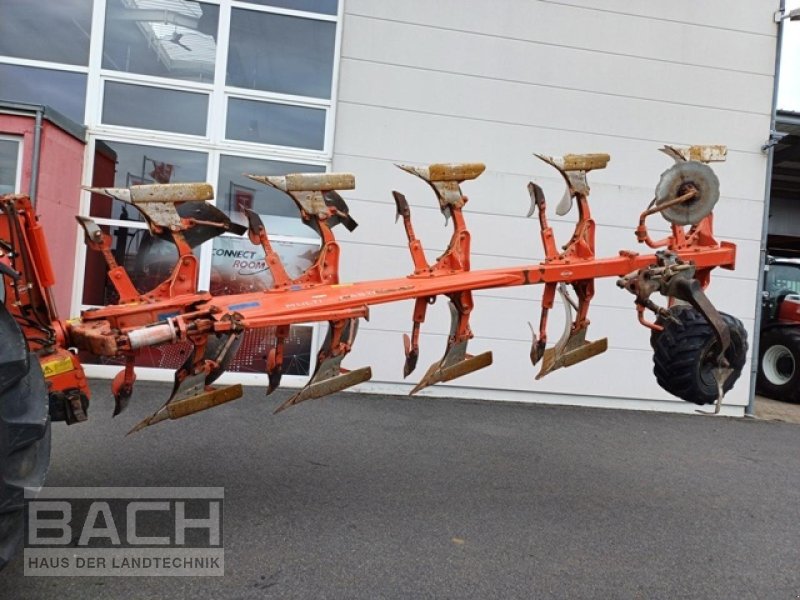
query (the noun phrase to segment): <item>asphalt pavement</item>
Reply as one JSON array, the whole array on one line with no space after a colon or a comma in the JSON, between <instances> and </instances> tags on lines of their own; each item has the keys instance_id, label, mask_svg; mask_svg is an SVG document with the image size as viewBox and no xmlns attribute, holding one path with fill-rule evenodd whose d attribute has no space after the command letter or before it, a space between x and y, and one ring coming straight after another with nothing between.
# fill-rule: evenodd
<instances>
[{"instance_id":1,"label":"asphalt pavement","mask_svg":"<svg viewBox=\"0 0 800 600\"><path fill-rule=\"evenodd\" d=\"M140 382L127 412L112 420L108 381L95 381L90 422L72 426L54 425L49 486L224 486L224 577L24 577L21 556L0 574L0 595L3 599L172 598L617 598L800 599L800 425L779 422L576 408L348 394L308 402L275 416L271 412L290 392L264 398L263 389L246 388L245 398L210 411L124 437L128 429L167 397L168 385Z\"/></svg>"}]
</instances>

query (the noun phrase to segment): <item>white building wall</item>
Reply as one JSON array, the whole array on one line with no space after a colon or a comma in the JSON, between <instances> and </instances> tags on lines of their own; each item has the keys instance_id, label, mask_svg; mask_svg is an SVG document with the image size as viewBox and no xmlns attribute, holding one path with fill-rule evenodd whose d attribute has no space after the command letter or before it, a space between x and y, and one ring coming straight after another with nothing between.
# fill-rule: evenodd
<instances>
[{"instance_id":1,"label":"white building wall","mask_svg":"<svg viewBox=\"0 0 800 600\"><path fill-rule=\"evenodd\" d=\"M361 225L353 234L341 234L343 281L408 274L412 269L402 225L395 223L391 189L403 190L410 202L416 231L431 259L444 249L450 234L427 185L395 168L392 163L483 161L488 169L478 180L462 185L471 200L465 211L473 236L473 269L538 262L543 256L536 219L524 219L529 205L526 184L531 178L543 186L552 211L564 188L556 172L532 156L533 151L549 154L608 152L613 157L607 169L590 173L598 255L613 255L623 248L646 252L632 234L639 214L651 199L659 176L672 162L656 149L664 144L723 143L729 146L728 162L714 167L720 178L722 194L714 222L719 237L739 244L737 271L716 271L709 294L718 307L741 318L752 336L766 161L759 148L768 137L776 34L770 2L681 0L668 3L607 0L599 10L588 0L550 2L526 0L438 0L345 0L333 170L355 172L358 187L347 196L352 213ZM531 338L527 321L538 323L541 286L478 292L473 315L471 353L493 350L495 365L422 394L684 411L695 408L661 391L653 377L648 331L637 324L631 295L600 279L590 315L589 339L609 336L609 352L535 382L528 356ZM418 369L403 383L402 333L410 330L412 302L374 308L346 365L373 367L373 381L359 389L405 393L443 353L449 321L446 301L439 300L424 323ZM748 397L749 366L726 400L728 414L741 414ZM560 244L567 241L576 217L571 213L564 219L549 214ZM555 342L564 326L559 306L552 313L549 336ZM654 233L667 233L666 221L653 217Z\"/></svg>"}]
</instances>

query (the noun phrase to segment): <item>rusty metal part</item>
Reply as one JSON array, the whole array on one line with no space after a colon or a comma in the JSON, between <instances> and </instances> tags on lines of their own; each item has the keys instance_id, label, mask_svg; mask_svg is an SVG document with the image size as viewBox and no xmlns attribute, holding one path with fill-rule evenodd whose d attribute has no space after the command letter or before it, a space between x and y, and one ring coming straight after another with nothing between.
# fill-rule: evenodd
<instances>
[{"instance_id":1,"label":"rusty metal part","mask_svg":"<svg viewBox=\"0 0 800 600\"><path fill-rule=\"evenodd\" d=\"M330 215L327 220L328 226L333 227L340 223L350 232L354 231L358 227L358 223L354 220L350 214L349 207L341 196L335 191L331 190L323 194L326 205L332 210Z\"/></svg>"},{"instance_id":2,"label":"rusty metal part","mask_svg":"<svg viewBox=\"0 0 800 600\"><path fill-rule=\"evenodd\" d=\"M132 433L154 423L169 418L171 404L186 402L185 406L195 408L190 412L196 412L214 405L213 403L207 406L205 400L198 400L206 391L206 383L209 379L213 380L215 369L219 369L219 362L232 346L230 337L224 343L213 349L214 356L207 355L208 345L208 335L200 337L195 336L192 350L187 356L183 364L175 373L172 393L163 406L150 416L143 420L128 433Z\"/></svg>"},{"instance_id":3,"label":"rusty metal part","mask_svg":"<svg viewBox=\"0 0 800 600\"><path fill-rule=\"evenodd\" d=\"M564 172L577 171L587 172L596 169L601 169L605 168L610 160L610 155L606 153L594 153L590 154L567 154L559 157L536 154L537 157L550 164L559 170Z\"/></svg>"},{"instance_id":4,"label":"rusty metal part","mask_svg":"<svg viewBox=\"0 0 800 600\"><path fill-rule=\"evenodd\" d=\"M640 214L640 224L643 224L647 217L683 203L693 199L699 194L698 190L691 184L687 184L685 193L675 198L666 201L660 204L656 204L655 201L644 211Z\"/></svg>"},{"instance_id":5,"label":"rusty metal part","mask_svg":"<svg viewBox=\"0 0 800 600\"><path fill-rule=\"evenodd\" d=\"M475 356L466 353L466 341L451 347L442 359L432 364L418 384L411 390L410 395L414 395L420 390L437 383L449 381L491 365L493 361L493 356L491 350Z\"/></svg>"},{"instance_id":6,"label":"rusty metal part","mask_svg":"<svg viewBox=\"0 0 800 600\"><path fill-rule=\"evenodd\" d=\"M283 371L284 354L283 356L285 342L289 335L290 331L290 326L286 325L280 325L275 328L275 343L268 353L266 370L268 378L268 385L266 393L268 396L279 387Z\"/></svg>"},{"instance_id":7,"label":"rusty metal part","mask_svg":"<svg viewBox=\"0 0 800 600\"><path fill-rule=\"evenodd\" d=\"M295 173L286 175L272 176L246 175L251 179L265 184L285 192L316 191L349 190L355 188L355 176L350 173Z\"/></svg>"},{"instance_id":8,"label":"rusty metal part","mask_svg":"<svg viewBox=\"0 0 800 600\"><path fill-rule=\"evenodd\" d=\"M147 347L158 345L165 343L171 343L177 341L177 331L172 319L167 319L167 322L162 324L156 324L127 332L128 345L132 351Z\"/></svg>"},{"instance_id":9,"label":"rusty metal part","mask_svg":"<svg viewBox=\"0 0 800 600\"><path fill-rule=\"evenodd\" d=\"M469 318L472 308L472 297L470 292L458 294L450 294L451 300L449 304L451 319L450 332L445 352L442 359L433 363L418 384L411 390L410 396L425 388L436 383L448 381L488 366L492 364L492 352L486 352L476 356L471 355L466 352L468 340L474 337L469 326Z\"/></svg>"},{"instance_id":10,"label":"rusty metal part","mask_svg":"<svg viewBox=\"0 0 800 600\"><path fill-rule=\"evenodd\" d=\"M438 163L423 167L419 167L408 165L396 165L401 169L409 173L414 174L428 182L439 182L452 181L461 182L474 179L483 173L485 169L485 165L481 163Z\"/></svg>"},{"instance_id":11,"label":"rusty metal part","mask_svg":"<svg viewBox=\"0 0 800 600\"><path fill-rule=\"evenodd\" d=\"M98 356L116 356L121 353L121 349L117 342L119 332L112 329L111 324L108 320L82 320L68 322L68 328L70 341L74 346Z\"/></svg>"},{"instance_id":12,"label":"rusty metal part","mask_svg":"<svg viewBox=\"0 0 800 600\"><path fill-rule=\"evenodd\" d=\"M124 369L117 373L112 382L112 393L115 400L115 407L112 416L116 416L125 410L128 405L133 392L133 387L137 377L134 369L135 365L135 354L130 354L125 357L125 365Z\"/></svg>"},{"instance_id":13,"label":"rusty metal part","mask_svg":"<svg viewBox=\"0 0 800 600\"><path fill-rule=\"evenodd\" d=\"M278 254L273 250L265 227L259 215L254 211L250 209L244 209L249 223L248 233L249 239L252 244L261 246L264 251L266 264L269 269L273 279L273 288L282 288L288 286L292 281L288 275L284 266Z\"/></svg>"},{"instance_id":14,"label":"rusty metal part","mask_svg":"<svg viewBox=\"0 0 800 600\"><path fill-rule=\"evenodd\" d=\"M103 233L102 229L91 218L83 216L76 216L77 221L84 231L85 243L90 249L101 253L108 269L108 277L118 294L120 303L126 303L138 300L139 294L126 270L118 264L111 249L111 236Z\"/></svg>"},{"instance_id":15,"label":"rusty metal part","mask_svg":"<svg viewBox=\"0 0 800 600\"><path fill-rule=\"evenodd\" d=\"M696 409L696 412L701 414L716 415L720 414L722 401L724 397L724 384L733 373L734 369L727 367L719 365L711 371L717 387L717 398L714 404L714 411L708 411L700 409Z\"/></svg>"},{"instance_id":16,"label":"rusty metal part","mask_svg":"<svg viewBox=\"0 0 800 600\"><path fill-rule=\"evenodd\" d=\"M416 298L413 316L412 332L411 336L403 333L403 340L405 359L403 372L404 378L408 377L416 368L419 356L419 338L421 326L425 319L428 305L436 301L434 296L427 298Z\"/></svg>"},{"instance_id":17,"label":"rusty metal part","mask_svg":"<svg viewBox=\"0 0 800 600\"><path fill-rule=\"evenodd\" d=\"M607 347L607 338L589 342L585 339L589 323L586 319L580 317L581 309L581 298L577 303L571 299L564 283L558 285L558 292L561 297L565 310L565 326L563 334L556 344L551 348L544 349L542 356L542 365L536 379L538 380L557 369L574 365L606 351ZM573 321L572 313L574 307L580 315ZM538 358L532 347L531 359Z\"/></svg>"},{"instance_id":18,"label":"rusty metal part","mask_svg":"<svg viewBox=\"0 0 800 600\"><path fill-rule=\"evenodd\" d=\"M444 358L431 365L425 375L409 394L412 395L429 386L437 383L446 382L492 365L493 357L491 350L475 356L460 352L460 346L466 347L466 343L453 347Z\"/></svg>"},{"instance_id":19,"label":"rusty metal part","mask_svg":"<svg viewBox=\"0 0 800 600\"><path fill-rule=\"evenodd\" d=\"M353 386L371 378L372 373L370 367L364 367L351 371L341 368L341 361L351 349L356 337L358 329L358 319L353 318L345 320L331 321L325 338L318 354L317 367L309 382L299 391L288 399L275 410L275 414L306 400L321 397Z\"/></svg>"},{"instance_id":20,"label":"rusty metal part","mask_svg":"<svg viewBox=\"0 0 800 600\"><path fill-rule=\"evenodd\" d=\"M660 151L673 158L676 162L687 161L696 161L705 163L714 162L722 162L726 160L727 154L727 146L723 145L705 145L679 146L665 145Z\"/></svg>"},{"instance_id":21,"label":"rusty metal part","mask_svg":"<svg viewBox=\"0 0 800 600\"><path fill-rule=\"evenodd\" d=\"M599 153L581 155L569 154L561 157L557 157L540 154L535 154L536 157L557 169L567 184L567 190L556 208L556 214L560 216L566 215L572 207L573 199L578 196L588 196L590 190L587 182L586 175L590 170L605 168L610 158L609 154Z\"/></svg>"},{"instance_id":22,"label":"rusty metal part","mask_svg":"<svg viewBox=\"0 0 800 600\"><path fill-rule=\"evenodd\" d=\"M284 192L292 198L298 207L304 221L308 221L311 216L319 220L325 220L338 215L338 220L332 221L329 226L333 226L338 222L342 222L352 231L357 225L350 217L346 205L338 194L330 194L336 190L351 189L355 187L354 175L347 173L298 173L282 176L273 176L245 175L249 178Z\"/></svg>"},{"instance_id":23,"label":"rusty metal part","mask_svg":"<svg viewBox=\"0 0 800 600\"><path fill-rule=\"evenodd\" d=\"M530 218L538 209L540 218L540 220L545 213L545 209L546 205L544 193L541 187L533 182L528 182L528 189L531 202L529 210L525 217Z\"/></svg>"},{"instance_id":24,"label":"rusty metal part","mask_svg":"<svg viewBox=\"0 0 800 600\"><path fill-rule=\"evenodd\" d=\"M339 366L343 357L333 357L323 362L319 371L303 388L280 405L274 412L276 414L307 400L320 398L347 389L372 378L371 367L364 367L350 371L344 370ZM326 372L337 372L337 375L326 377Z\"/></svg>"},{"instance_id":25,"label":"rusty metal part","mask_svg":"<svg viewBox=\"0 0 800 600\"><path fill-rule=\"evenodd\" d=\"M307 286L338 283L338 269L340 249L331 230L337 223L343 223L346 228L351 231L357 227L355 220L350 216L348 207L342 198L329 187L336 186L354 186L350 174L313 174L298 174L277 177L246 175L250 178L285 192L292 198L299 210L302 221L319 234L322 240L322 246L314 262L298 277L292 281L292 285ZM324 192L320 189L305 190L296 188L326 188Z\"/></svg>"},{"instance_id":26,"label":"rusty metal part","mask_svg":"<svg viewBox=\"0 0 800 600\"><path fill-rule=\"evenodd\" d=\"M537 334L532 323L528 322L529 327L531 331L532 337L531 350L530 348L529 356L532 366L536 366L543 356L546 348L546 337L537 337Z\"/></svg>"},{"instance_id":27,"label":"rusty metal part","mask_svg":"<svg viewBox=\"0 0 800 600\"><path fill-rule=\"evenodd\" d=\"M240 236L247 231L247 227L234 222L219 208L206 202L194 201L187 201L175 205L181 221L180 230L187 244L192 248L199 247L202 243L227 232ZM160 238L174 243L173 232L163 231L157 234Z\"/></svg>"},{"instance_id":28,"label":"rusty metal part","mask_svg":"<svg viewBox=\"0 0 800 600\"><path fill-rule=\"evenodd\" d=\"M212 335L208 335L204 356L204 361L212 361L213 365L206 375L205 384L209 385L217 379L228 369L240 346L242 341L242 332L227 333Z\"/></svg>"},{"instance_id":29,"label":"rusty metal part","mask_svg":"<svg viewBox=\"0 0 800 600\"><path fill-rule=\"evenodd\" d=\"M166 420L174 420L212 408L239 398L243 395L242 384L234 384L225 387L203 391L193 396L184 398L163 406L154 414L138 423L129 431L128 435L139 431L147 427Z\"/></svg>"},{"instance_id":30,"label":"rusty metal part","mask_svg":"<svg viewBox=\"0 0 800 600\"><path fill-rule=\"evenodd\" d=\"M663 209L661 213L668 222L678 225L697 225L702 219L711 214L715 205L719 198L719 181L711 168L701 162L691 161L677 163L662 174L655 192L655 203L657 207L670 203L669 207ZM695 191L694 195L691 199L678 203L674 201L691 191Z\"/></svg>"},{"instance_id":31,"label":"rusty metal part","mask_svg":"<svg viewBox=\"0 0 800 600\"><path fill-rule=\"evenodd\" d=\"M64 422L68 425L84 422L88 419L89 398L77 388L69 389L58 389L54 391L50 391L48 395L50 420L54 422Z\"/></svg>"},{"instance_id":32,"label":"rusty metal part","mask_svg":"<svg viewBox=\"0 0 800 600\"><path fill-rule=\"evenodd\" d=\"M105 188L83 187L90 192L105 195L124 202L132 204L145 216L154 233L158 233L161 227L169 230L182 227L181 219L175 207L175 203L210 200L214 198L213 187L207 183L174 183L172 184L156 184L133 186L129 188Z\"/></svg>"},{"instance_id":33,"label":"rusty metal part","mask_svg":"<svg viewBox=\"0 0 800 600\"><path fill-rule=\"evenodd\" d=\"M214 200L214 192L211 184L203 182L195 183L175 183L136 185L130 187L131 202L135 204L141 203L160 202L176 203L181 202Z\"/></svg>"},{"instance_id":34,"label":"rusty metal part","mask_svg":"<svg viewBox=\"0 0 800 600\"><path fill-rule=\"evenodd\" d=\"M450 216L450 212L453 208L460 209L464 206L466 200L461 191L460 185L463 181L475 179L486 169L482 163L465 163L445 164L441 163L430 165L426 167L418 167L407 165L395 165L401 169L426 181L434 191L440 203L440 209L448 220Z\"/></svg>"},{"instance_id":35,"label":"rusty metal part","mask_svg":"<svg viewBox=\"0 0 800 600\"><path fill-rule=\"evenodd\" d=\"M416 238L411 220L411 215L408 203L404 195L394 190L392 194L396 205L397 213L395 221L402 216L405 231L407 236L409 249L414 267L414 273L418 274L423 272L430 271L430 267L425 256L421 242Z\"/></svg>"}]
</instances>

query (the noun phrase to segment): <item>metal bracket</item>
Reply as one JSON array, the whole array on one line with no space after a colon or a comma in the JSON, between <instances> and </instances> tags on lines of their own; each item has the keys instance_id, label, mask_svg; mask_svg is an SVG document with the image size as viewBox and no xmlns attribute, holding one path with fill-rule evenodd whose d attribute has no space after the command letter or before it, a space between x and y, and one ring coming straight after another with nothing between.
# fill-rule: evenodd
<instances>
[{"instance_id":1,"label":"metal bracket","mask_svg":"<svg viewBox=\"0 0 800 600\"><path fill-rule=\"evenodd\" d=\"M787 133L774 130L770 130L770 135L766 143L761 146L761 150L764 154L767 152L779 143L782 139L788 135Z\"/></svg>"}]
</instances>

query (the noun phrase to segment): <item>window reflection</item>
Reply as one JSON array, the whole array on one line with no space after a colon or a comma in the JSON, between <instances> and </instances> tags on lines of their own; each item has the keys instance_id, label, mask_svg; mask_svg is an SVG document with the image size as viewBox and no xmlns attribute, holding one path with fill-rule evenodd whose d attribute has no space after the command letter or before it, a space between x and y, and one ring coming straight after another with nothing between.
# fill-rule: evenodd
<instances>
[{"instance_id":1,"label":"window reflection","mask_svg":"<svg viewBox=\"0 0 800 600\"><path fill-rule=\"evenodd\" d=\"M230 39L227 69L227 84L235 87L330 99L336 23L238 9L233 9L231 16Z\"/></svg>"},{"instance_id":2,"label":"window reflection","mask_svg":"<svg viewBox=\"0 0 800 600\"><path fill-rule=\"evenodd\" d=\"M154 183L201 182L207 180L207 163L208 157L206 153L116 142L97 141L94 164L92 185L98 187L127 187L134 185ZM90 207L90 214L94 217L139 221L143 220L138 210L104 196L93 195Z\"/></svg>"},{"instance_id":3,"label":"window reflection","mask_svg":"<svg viewBox=\"0 0 800 600\"><path fill-rule=\"evenodd\" d=\"M78 123L83 123L87 76L82 74L55 70L0 64L0 93L4 100L42 105L48 105Z\"/></svg>"},{"instance_id":4,"label":"window reflection","mask_svg":"<svg viewBox=\"0 0 800 600\"><path fill-rule=\"evenodd\" d=\"M111 236L112 244L111 251L118 264L124 266L137 290L141 293L149 292L169 277L177 261L178 255L176 246L170 241L151 235L149 230L139 227L113 226L101 225L104 234ZM89 305L98 305L115 304L119 302L119 296L106 275L107 268L101 253L87 250L86 259L83 298L83 303ZM194 253L199 259L199 248L195 248Z\"/></svg>"},{"instance_id":5,"label":"window reflection","mask_svg":"<svg viewBox=\"0 0 800 600\"><path fill-rule=\"evenodd\" d=\"M265 373L267 366L267 357L270 349L274 347L275 339L274 334L275 328L252 329L245 332L239 349L229 367L229 371L252 373ZM313 330L311 326L300 326L290 326L289 336L285 342L284 351L283 372L287 375L293 375L306 376L310 374L311 354L311 346Z\"/></svg>"},{"instance_id":6,"label":"window reflection","mask_svg":"<svg viewBox=\"0 0 800 600\"><path fill-rule=\"evenodd\" d=\"M274 282L272 275L266 263L265 256L262 248L251 243L247 236L238 237L226 235L213 239L210 285L209 291L215 295L248 293L270 289ZM288 275L293 278L300 276L315 261L320 249L320 243L272 240L271 245L281 261Z\"/></svg>"},{"instance_id":7,"label":"window reflection","mask_svg":"<svg viewBox=\"0 0 800 600\"><path fill-rule=\"evenodd\" d=\"M250 3L302 11L314 12L331 15L337 15L338 0L244 0Z\"/></svg>"},{"instance_id":8,"label":"window reflection","mask_svg":"<svg viewBox=\"0 0 800 600\"><path fill-rule=\"evenodd\" d=\"M219 7L214 5L184 0L108 0L106 12L106 26L103 50L103 68L140 74L210 82L214 81L214 73Z\"/></svg>"},{"instance_id":9,"label":"window reflection","mask_svg":"<svg viewBox=\"0 0 800 600\"><path fill-rule=\"evenodd\" d=\"M92 0L0 0L0 54L20 58L88 66L89 43L91 28Z\"/></svg>"},{"instance_id":10,"label":"window reflection","mask_svg":"<svg viewBox=\"0 0 800 600\"><path fill-rule=\"evenodd\" d=\"M20 141L0 138L0 195L17 192L17 178L19 165L18 164Z\"/></svg>"},{"instance_id":11,"label":"window reflection","mask_svg":"<svg viewBox=\"0 0 800 600\"><path fill-rule=\"evenodd\" d=\"M324 144L326 110L288 105L231 98L228 103L228 110L226 128L226 138L232 139L269 144L323 150Z\"/></svg>"},{"instance_id":12,"label":"window reflection","mask_svg":"<svg viewBox=\"0 0 800 600\"><path fill-rule=\"evenodd\" d=\"M205 136L208 104L208 95L204 94L112 82L105 83L103 103L103 122L108 124Z\"/></svg>"},{"instance_id":13,"label":"window reflection","mask_svg":"<svg viewBox=\"0 0 800 600\"><path fill-rule=\"evenodd\" d=\"M269 234L290 235L309 238L317 235L313 230L302 223L296 206L290 197L282 192L246 178L243 174L270 175L304 172L323 172L324 166L254 159L236 156L222 155L220 161L217 194L217 206L227 213L231 219L242 224L247 224L242 207L250 208L260 214Z\"/></svg>"}]
</instances>

